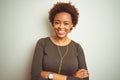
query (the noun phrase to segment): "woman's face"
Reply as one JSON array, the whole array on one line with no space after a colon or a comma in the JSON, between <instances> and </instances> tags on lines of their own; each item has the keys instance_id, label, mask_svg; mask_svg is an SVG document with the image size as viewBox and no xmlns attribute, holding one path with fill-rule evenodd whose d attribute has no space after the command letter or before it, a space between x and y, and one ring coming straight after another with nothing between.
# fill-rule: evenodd
<instances>
[{"instance_id":1,"label":"woman's face","mask_svg":"<svg viewBox=\"0 0 120 80\"><path fill-rule=\"evenodd\" d=\"M57 37L61 38L65 38L70 31L73 26L72 19L70 14L65 12L59 12L61 13L57 13L54 19L53 24L54 30L57 36Z\"/></svg>"}]
</instances>

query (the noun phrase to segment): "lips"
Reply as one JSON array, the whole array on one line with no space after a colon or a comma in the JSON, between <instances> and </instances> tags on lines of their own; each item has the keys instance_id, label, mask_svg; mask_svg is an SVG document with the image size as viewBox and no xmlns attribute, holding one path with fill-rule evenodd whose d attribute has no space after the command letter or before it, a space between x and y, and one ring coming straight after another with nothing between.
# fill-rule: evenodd
<instances>
[{"instance_id":1,"label":"lips","mask_svg":"<svg viewBox=\"0 0 120 80\"><path fill-rule=\"evenodd\" d=\"M65 32L65 30L57 30L58 34L63 35Z\"/></svg>"}]
</instances>

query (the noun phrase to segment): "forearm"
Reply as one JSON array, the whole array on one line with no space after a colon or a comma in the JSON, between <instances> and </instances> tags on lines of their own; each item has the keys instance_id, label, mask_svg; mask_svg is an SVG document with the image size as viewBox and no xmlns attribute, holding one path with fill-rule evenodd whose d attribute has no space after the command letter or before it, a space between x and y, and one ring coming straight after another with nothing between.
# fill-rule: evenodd
<instances>
[{"instance_id":1,"label":"forearm","mask_svg":"<svg viewBox=\"0 0 120 80\"><path fill-rule=\"evenodd\" d=\"M51 73L53 73L54 77L53 80L67 80L67 76L65 75L55 73L46 71L43 71L40 73L41 77L42 77L46 79L48 79L48 75Z\"/></svg>"},{"instance_id":2,"label":"forearm","mask_svg":"<svg viewBox=\"0 0 120 80\"><path fill-rule=\"evenodd\" d=\"M53 80L89 80L89 75L86 70L81 70L81 71L78 71L76 72L76 75L73 75L74 76L62 75L62 74L57 74L58 73L48 72L48 71L42 71L41 74L40 74L42 78L44 78L44 79L48 79L48 76L50 73L52 73L54 76ZM83 73L83 72L85 72ZM83 75L84 74L84 75ZM83 76L83 77L82 76Z\"/></svg>"},{"instance_id":3,"label":"forearm","mask_svg":"<svg viewBox=\"0 0 120 80\"><path fill-rule=\"evenodd\" d=\"M67 76L65 75L64 75L53 73L54 77L53 80L67 80Z\"/></svg>"}]
</instances>

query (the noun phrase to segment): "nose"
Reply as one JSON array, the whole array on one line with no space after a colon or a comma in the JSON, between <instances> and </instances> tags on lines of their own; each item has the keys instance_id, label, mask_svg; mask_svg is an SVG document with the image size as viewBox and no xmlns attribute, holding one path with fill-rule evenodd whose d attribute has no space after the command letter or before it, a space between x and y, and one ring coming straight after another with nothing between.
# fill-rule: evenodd
<instances>
[{"instance_id":1,"label":"nose","mask_svg":"<svg viewBox=\"0 0 120 80\"><path fill-rule=\"evenodd\" d=\"M64 28L64 24L62 22L59 27L60 28Z\"/></svg>"}]
</instances>

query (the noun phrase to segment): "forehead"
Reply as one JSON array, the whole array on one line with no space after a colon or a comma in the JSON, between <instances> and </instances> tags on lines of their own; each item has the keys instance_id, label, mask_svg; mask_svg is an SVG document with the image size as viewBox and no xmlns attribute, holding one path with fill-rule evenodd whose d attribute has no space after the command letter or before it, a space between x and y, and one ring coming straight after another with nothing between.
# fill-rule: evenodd
<instances>
[{"instance_id":1,"label":"forehead","mask_svg":"<svg viewBox=\"0 0 120 80\"><path fill-rule=\"evenodd\" d=\"M69 21L73 20L71 18L71 15L69 13L65 12L59 12L61 13L57 13L55 16L54 20L60 20Z\"/></svg>"}]
</instances>

